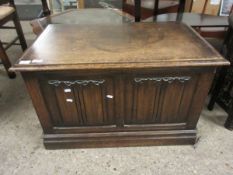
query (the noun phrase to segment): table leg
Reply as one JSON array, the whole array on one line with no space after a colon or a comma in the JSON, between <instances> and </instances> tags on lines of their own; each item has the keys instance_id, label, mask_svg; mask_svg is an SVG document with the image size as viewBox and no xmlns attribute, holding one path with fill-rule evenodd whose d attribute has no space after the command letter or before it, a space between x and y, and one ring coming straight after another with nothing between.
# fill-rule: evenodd
<instances>
[{"instance_id":1,"label":"table leg","mask_svg":"<svg viewBox=\"0 0 233 175\"><path fill-rule=\"evenodd\" d=\"M228 116L228 117L225 123L225 127L230 130L233 130L233 116Z\"/></svg>"},{"instance_id":2,"label":"table leg","mask_svg":"<svg viewBox=\"0 0 233 175\"><path fill-rule=\"evenodd\" d=\"M211 96L208 106L209 111L210 110L213 110L214 106L214 104L215 104L221 89L225 80L225 79L227 72L226 68L222 68L219 72L219 76L217 80L216 79L216 84L213 89L211 93L212 93Z\"/></svg>"},{"instance_id":3,"label":"table leg","mask_svg":"<svg viewBox=\"0 0 233 175\"><path fill-rule=\"evenodd\" d=\"M228 129L231 130L233 130L233 105L231 105L231 106L228 113L228 117L226 121L224 126Z\"/></svg>"},{"instance_id":4,"label":"table leg","mask_svg":"<svg viewBox=\"0 0 233 175\"><path fill-rule=\"evenodd\" d=\"M50 11L48 7L47 0L41 0L42 4L43 11L43 15L46 16L50 15Z\"/></svg>"},{"instance_id":5,"label":"table leg","mask_svg":"<svg viewBox=\"0 0 233 175\"><path fill-rule=\"evenodd\" d=\"M134 11L135 18L135 22L140 22L141 18L141 0L136 0L134 1L135 3L135 13Z\"/></svg>"}]
</instances>

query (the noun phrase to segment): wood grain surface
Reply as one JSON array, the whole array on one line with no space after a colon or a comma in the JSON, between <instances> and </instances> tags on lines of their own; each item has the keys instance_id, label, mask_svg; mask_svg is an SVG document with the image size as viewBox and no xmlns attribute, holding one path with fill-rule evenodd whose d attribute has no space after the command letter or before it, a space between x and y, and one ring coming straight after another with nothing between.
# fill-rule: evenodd
<instances>
[{"instance_id":1,"label":"wood grain surface","mask_svg":"<svg viewBox=\"0 0 233 175\"><path fill-rule=\"evenodd\" d=\"M79 69L87 69L130 68L161 67L198 66L209 66L226 65L229 63L224 59L206 42L190 28L183 24L171 22L167 23L140 23L117 25L49 25L43 33L39 37L35 43L27 50L19 61L24 60L31 60L31 64L21 64L17 63L12 70L28 71L39 70L56 70ZM33 60L40 60L41 62L33 63Z\"/></svg>"}]
</instances>

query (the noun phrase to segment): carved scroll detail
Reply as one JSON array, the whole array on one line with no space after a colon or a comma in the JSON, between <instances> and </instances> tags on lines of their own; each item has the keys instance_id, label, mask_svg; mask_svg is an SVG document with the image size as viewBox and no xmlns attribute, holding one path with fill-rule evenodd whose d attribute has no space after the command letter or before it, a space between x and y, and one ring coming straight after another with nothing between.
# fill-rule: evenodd
<instances>
[{"instance_id":1,"label":"carved scroll detail","mask_svg":"<svg viewBox=\"0 0 233 175\"><path fill-rule=\"evenodd\" d=\"M49 79L48 84L56 86L59 86L61 84L65 84L66 86L70 86L76 84L84 86L86 86L90 84L95 84L93 85L99 86L99 85L104 83L106 81L104 80L81 80L67 81L51 80L50 81Z\"/></svg>"},{"instance_id":2,"label":"carved scroll detail","mask_svg":"<svg viewBox=\"0 0 233 175\"><path fill-rule=\"evenodd\" d=\"M175 77L152 77L138 78L134 78L134 81L137 83L143 83L145 81L154 81L159 82L163 81L166 82L171 83L176 80L182 83L191 79L191 77L187 76L177 77L177 76Z\"/></svg>"}]
</instances>

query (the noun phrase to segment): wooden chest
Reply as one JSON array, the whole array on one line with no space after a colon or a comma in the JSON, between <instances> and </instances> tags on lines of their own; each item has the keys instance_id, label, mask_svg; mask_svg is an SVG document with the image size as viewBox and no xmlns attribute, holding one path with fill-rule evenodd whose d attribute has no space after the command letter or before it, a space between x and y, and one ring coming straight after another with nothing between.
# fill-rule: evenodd
<instances>
[{"instance_id":1,"label":"wooden chest","mask_svg":"<svg viewBox=\"0 0 233 175\"><path fill-rule=\"evenodd\" d=\"M58 148L132 146L178 144L194 144L196 137L196 126L217 66L229 64L210 46L190 28L182 24L174 23L136 23L134 24L110 25L49 25L36 41L24 54L11 70L20 71L24 79L44 132L44 146L49 149Z\"/></svg>"}]
</instances>

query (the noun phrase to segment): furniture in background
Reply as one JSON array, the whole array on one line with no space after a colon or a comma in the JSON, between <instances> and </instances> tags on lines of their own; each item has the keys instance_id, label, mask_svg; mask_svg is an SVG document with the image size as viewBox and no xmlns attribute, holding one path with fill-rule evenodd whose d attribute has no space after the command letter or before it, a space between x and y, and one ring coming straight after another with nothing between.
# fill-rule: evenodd
<instances>
[{"instance_id":1,"label":"furniture in background","mask_svg":"<svg viewBox=\"0 0 233 175\"><path fill-rule=\"evenodd\" d=\"M215 2L215 5L212 1L208 0L197 1L191 0L135 0L135 2L136 3L138 3L138 5L135 5L135 11L138 11L138 15L139 20L144 20L143 16L143 12L140 12L140 4L141 2L141 7L145 6L144 4L146 4L147 8L149 8L154 11L153 12L151 15L152 17L156 18L157 15L161 14L176 13L172 15L174 15L178 18L180 13L186 12L193 13L193 12L201 14L209 14L215 16L217 15L218 8L219 6L217 5L221 3L219 2ZM166 1L170 1L174 3L173 4L177 3L177 7L172 10L164 11L162 13L160 12L161 10L159 7L166 2L169 3ZM134 0L128 0L130 1L134 1Z\"/></svg>"},{"instance_id":2,"label":"furniture in background","mask_svg":"<svg viewBox=\"0 0 233 175\"><path fill-rule=\"evenodd\" d=\"M16 76L14 72L9 72L9 68L11 67L11 64L9 59L6 53L6 50L13 45L21 45L21 46L24 51L27 47L22 28L16 11L15 5L13 0L1 0L0 5L0 29L5 29L3 30L11 29L15 29L17 34L17 37L16 37L11 41L8 43L1 41L1 37L0 40L0 58L10 78L14 78ZM14 24L14 27L4 25L8 22L12 20ZM19 39L20 43L21 44L16 43Z\"/></svg>"},{"instance_id":3,"label":"furniture in background","mask_svg":"<svg viewBox=\"0 0 233 175\"><path fill-rule=\"evenodd\" d=\"M16 76L17 75L13 72L10 72L8 71L11 66L11 63L7 55L3 46L2 42L0 40L0 58L1 62L4 66L6 70L9 77L10 78L15 78Z\"/></svg>"},{"instance_id":4,"label":"furniture in background","mask_svg":"<svg viewBox=\"0 0 233 175\"><path fill-rule=\"evenodd\" d=\"M43 15L45 15L40 17L44 17L48 15L53 14L54 0L40 0L42 1L43 11ZM87 8L86 7L85 0L73 0L76 2L78 10L79 9ZM61 7L61 12L64 12L65 9L64 4L64 0L59 0ZM49 6L48 4L49 1Z\"/></svg>"},{"instance_id":5,"label":"furniture in background","mask_svg":"<svg viewBox=\"0 0 233 175\"><path fill-rule=\"evenodd\" d=\"M81 9L85 8L85 0L77 0L77 8Z\"/></svg>"},{"instance_id":6,"label":"furniture in background","mask_svg":"<svg viewBox=\"0 0 233 175\"><path fill-rule=\"evenodd\" d=\"M230 15L229 20L229 28L221 51L222 53L225 57L227 59L231 62L231 66L229 67L224 67L219 70L216 77L215 85L212 90L211 92L211 96L210 101L208 105L208 109L211 110L214 108L215 103L217 103L228 113L228 117L225 123L225 127L231 130L233 130L233 65L233 15Z\"/></svg>"},{"instance_id":7,"label":"furniture in background","mask_svg":"<svg viewBox=\"0 0 233 175\"><path fill-rule=\"evenodd\" d=\"M176 21L184 23L194 28L198 33L204 37L215 37L219 38L224 37L224 35L226 31L227 30L223 28L228 28L229 24L228 21L228 17L224 16L215 16L203 14L191 13L183 13L179 14L179 18L177 14L178 13L168 13L170 14L165 14L159 15L155 18L147 18L149 19L142 21L145 22L172 22ZM200 30L203 28L207 29L209 30Z\"/></svg>"},{"instance_id":8,"label":"furniture in background","mask_svg":"<svg viewBox=\"0 0 233 175\"><path fill-rule=\"evenodd\" d=\"M104 1L98 0L77 0L77 7L78 9L89 8L97 8L104 7L99 3L103 3L108 4L108 5L123 11L132 15L134 14L134 1L131 0L129 3L127 0L114 0L116 1L108 0ZM159 14L161 13L176 12L178 8L178 4L176 1L172 0L165 0L160 3L159 10ZM149 17L153 15L153 9L147 9L154 0L144 0L142 3L142 11L145 13L146 17ZM48 5L45 4L46 0L42 0L44 4L43 7L45 13L47 13L48 9ZM53 4L53 0L48 0L51 11L52 11ZM63 1L65 0L60 0L61 4L63 4ZM64 8L65 7L61 8L64 9ZM145 18L144 16L143 20ZM121 2L118 1L123 1Z\"/></svg>"},{"instance_id":9,"label":"furniture in background","mask_svg":"<svg viewBox=\"0 0 233 175\"><path fill-rule=\"evenodd\" d=\"M225 31L222 27L228 27L228 18L226 17L222 17L209 15L194 13L182 13L184 8L188 3L186 4L184 0L180 0L179 2L179 21L184 23L194 28L204 37L205 37L223 38ZM177 13L167 13L169 14L164 14L156 15L156 18L152 17L145 20L142 21L144 22L156 22L154 21L162 22L177 21L178 18ZM140 10L141 4L141 0L135 0L135 10L138 15L136 15L135 19L137 20L141 20L141 12L140 14L141 8ZM38 24L42 26L40 27L39 25L39 28L44 28L43 25L47 26L49 20L42 19L35 22L36 21L32 22L35 24L36 22L37 29L38 27L37 23ZM42 0L43 4L44 14L48 16L49 12L48 6L46 0ZM153 0L151 1L156 1L157 5L154 9L154 13L156 14L162 12L164 12L157 8L159 7L159 0ZM127 15L127 13L124 13L124 8L125 1L123 1L123 9L114 9L119 12L123 10L122 15L127 16L132 19L132 15ZM85 8L85 0L78 0L79 8ZM211 29L215 28L214 30L210 30L204 31L200 29L204 27ZM202 12L203 12L204 14L206 5L204 5ZM60 19L63 15L58 14ZM190 1L190 8L192 5L192 1ZM176 6L175 10L177 10L178 9ZM217 31L216 28L220 28ZM211 39L210 42L212 42Z\"/></svg>"},{"instance_id":10,"label":"furniture in background","mask_svg":"<svg viewBox=\"0 0 233 175\"><path fill-rule=\"evenodd\" d=\"M203 7L202 13L192 13L184 12L185 2L187 1L183 0L179 0L179 9L176 13L172 13L162 14L156 15L158 10L157 6L155 6L155 15L145 20L142 21L145 22L166 22L175 21L184 23L192 27L199 33L204 37L215 37L219 38L223 37L226 31L224 28L229 26L228 22L228 18L225 16L217 16L204 14L206 6L207 0L205 0L205 4ZM160 0L155 0L158 5L159 1ZM140 13L139 15L139 21L140 19ZM191 5L192 3L194 1L191 1ZM137 7L138 11L139 7ZM201 29L205 28L205 30Z\"/></svg>"},{"instance_id":11,"label":"furniture in background","mask_svg":"<svg viewBox=\"0 0 233 175\"><path fill-rule=\"evenodd\" d=\"M150 17L155 15L154 6L154 4L156 0L144 0L140 1L130 0L122 0L123 2L123 8L122 6L123 11L128 13L132 15L133 16L135 16L135 11L138 12L138 9L135 10L135 8L137 5L135 7L135 3L141 2L140 11L141 16L141 20L144 20ZM160 3L156 5L158 5L158 9L157 14L161 14L168 13L177 12L178 8L178 1L170 0L162 0L164 1L160 1Z\"/></svg>"},{"instance_id":12,"label":"furniture in background","mask_svg":"<svg viewBox=\"0 0 233 175\"><path fill-rule=\"evenodd\" d=\"M39 16L39 17L43 17L47 16L51 14L51 12L48 6L47 0L41 0L42 4L42 11L40 15Z\"/></svg>"},{"instance_id":13,"label":"furniture in background","mask_svg":"<svg viewBox=\"0 0 233 175\"><path fill-rule=\"evenodd\" d=\"M142 18L141 13L141 9L142 1L144 0L134 0L135 4L135 22L140 22ZM159 3L163 2L160 0L154 0L153 15L152 19L156 18L159 13L160 15L159 10ZM185 4L185 0L178 0L177 17L178 19L179 15L180 14L184 12Z\"/></svg>"},{"instance_id":14,"label":"furniture in background","mask_svg":"<svg viewBox=\"0 0 233 175\"><path fill-rule=\"evenodd\" d=\"M109 24L113 25L125 23L129 22L133 22L133 17L117 9L78 9L76 10L68 10L64 12L57 14L38 19L32 21L31 24L33 31L36 35L40 35L46 27L50 24Z\"/></svg>"},{"instance_id":15,"label":"furniture in background","mask_svg":"<svg viewBox=\"0 0 233 175\"><path fill-rule=\"evenodd\" d=\"M203 106L215 73L216 67L230 64L224 59L194 31L185 24L171 23L133 23L118 25L114 24L108 25L104 24L94 25L87 24L71 25L49 25L45 30L14 66L12 70L21 72L32 100L44 132L44 143L46 148L51 149L56 148L134 146L178 144L194 144L196 139L196 126Z\"/></svg>"},{"instance_id":16,"label":"furniture in background","mask_svg":"<svg viewBox=\"0 0 233 175\"><path fill-rule=\"evenodd\" d=\"M49 1L49 5L51 13L54 14L54 0L47 0ZM59 0L58 2L60 3L61 11L62 13L64 10L64 0Z\"/></svg>"},{"instance_id":17,"label":"furniture in background","mask_svg":"<svg viewBox=\"0 0 233 175\"><path fill-rule=\"evenodd\" d=\"M121 10L119 9L123 10L122 9L123 0L77 0L77 6L79 9L88 8L103 8L107 6L113 8L115 8Z\"/></svg>"}]
</instances>

